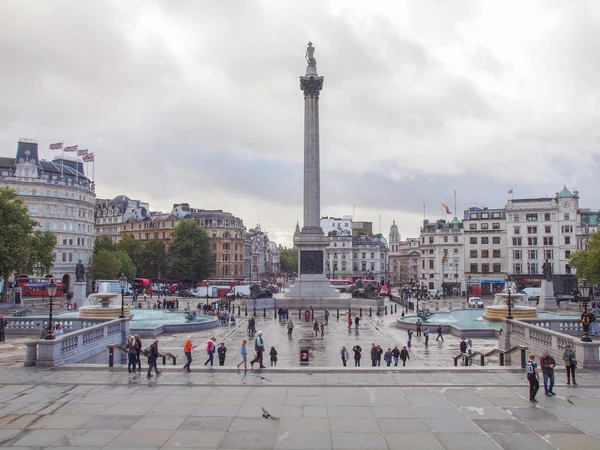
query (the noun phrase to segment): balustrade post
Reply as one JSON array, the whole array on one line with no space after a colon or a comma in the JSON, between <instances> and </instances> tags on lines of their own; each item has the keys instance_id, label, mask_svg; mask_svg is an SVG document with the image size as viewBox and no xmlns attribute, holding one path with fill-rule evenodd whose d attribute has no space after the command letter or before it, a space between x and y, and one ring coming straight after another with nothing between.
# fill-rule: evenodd
<instances>
[{"instance_id":1,"label":"balustrade post","mask_svg":"<svg viewBox=\"0 0 600 450\"><path fill-rule=\"evenodd\" d=\"M485 364L485 357L482 353L480 356L480 366L484 366Z\"/></svg>"},{"instance_id":2,"label":"balustrade post","mask_svg":"<svg viewBox=\"0 0 600 450\"><path fill-rule=\"evenodd\" d=\"M359 314L362 319L362 308L359 308Z\"/></svg>"},{"instance_id":3,"label":"balustrade post","mask_svg":"<svg viewBox=\"0 0 600 450\"><path fill-rule=\"evenodd\" d=\"M337 319L339 319L339 307L337 310Z\"/></svg>"},{"instance_id":4,"label":"balustrade post","mask_svg":"<svg viewBox=\"0 0 600 450\"><path fill-rule=\"evenodd\" d=\"M248 309L246 305L245 310L245 316L248 316Z\"/></svg>"},{"instance_id":5,"label":"balustrade post","mask_svg":"<svg viewBox=\"0 0 600 450\"><path fill-rule=\"evenodd\" d=\"M162 364L163 366L166 365L166 355L163 355L162 358Z\"/></svg>"},{"instance_id":6,"label":"balustrade post","mask_svg":"<svg viewBox=\"0 0 600 450\"><path fill-rule=\"evenodd\" d=\"M505 366L505 354L501 352L499 355L499 365L501 366Z\"/></svg>"},{"instance_id":7,"label":"balustrade post","mask_svg":"<svg viewBox=\"0 0 600 450\"><path fill-rule=\"evenodd\" d=\"M521 368L525 368L526 366L526 348L522 348L520 349L521 357Z\"/></svg>"},{"instance_id":8,"label":"balustrade post","mask_svg":"<svg viewBox=\"0 0 600 450\"><path fill-rule=\"evenodd\" d=\"M369 317L372 317L372 307L370 307L369 310Z\"/></svg>"},{"instance_id":9,"label":"balustrade post","mask_svg":"<svg viewBox=\"0 0 600 450\"><path fill-rule=\"evenodd\" d=\"M114 367L114 349L111 347L109 347L109 368L110 368Z\"/></svg>"}]
</instances>

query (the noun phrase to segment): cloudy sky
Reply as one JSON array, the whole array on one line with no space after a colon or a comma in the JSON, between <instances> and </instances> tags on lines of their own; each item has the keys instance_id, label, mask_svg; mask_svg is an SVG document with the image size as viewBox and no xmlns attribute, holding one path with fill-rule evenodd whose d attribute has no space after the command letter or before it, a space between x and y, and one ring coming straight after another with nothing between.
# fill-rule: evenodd
<instances>
[{"instance_id":1,"label":"cloudy sky","mask_svg":"<svg viewBox=\"0 0 600 450\"><path fill-rule=\"evenodd\" d=\"M153 210L169 211L174 203L188 202L192 207L225 209L242 218L249 228L259 223L278 242L289 246L297 218L302 220L303 101L298 80L307 67L304 58L307 41L314 42L319 73L326 78L321 100L322 215L355 214L355 220L370 220L387 235L394 217L404 238L418 235L425 203L427 218L440 219L442 201L453 207L453 189L457 190L458 211L473 206L503 207L512 187L515 198L552 195L564 185L580 190L582 207L600 207L598 184L600 129L600 1L412 1L368 2L359 0L213 1L51 1L3 0L0 4L0 156L14 156L19 137L36 138L40 144L42 158L51 159L50 142L77 144L96 153L97 197L110 198L120 194L149 202Z\"/></svg>"}]
</instances>

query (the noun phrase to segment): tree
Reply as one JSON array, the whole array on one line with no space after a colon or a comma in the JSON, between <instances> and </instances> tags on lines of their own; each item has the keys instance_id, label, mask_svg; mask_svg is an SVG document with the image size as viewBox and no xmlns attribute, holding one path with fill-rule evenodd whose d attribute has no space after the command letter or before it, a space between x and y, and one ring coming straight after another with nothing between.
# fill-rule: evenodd
<instances>
[{"instance_id":1,"label":"tree","mask_svg":"<svg viewBox=\"0 0 600 450\"><path fill-rule=\"evenodd\" d=\"M173 240L170 245L167 257L169 269L172 277L181 280L189 280L195 283L210 276L215 267L215 258L210 249L210 239L206 231L197 224L195 220L191 219L184 219L175 227Z\"/></svg>"},{"instance_id":2,"label":"tree","mask_svg":"<svg viewBox=\"0 0 600 450\"><path fill-rule=\"evenodd\" d=\"M14 273L35 273L39 275L47 274L51 270L53 263L51 253L57 239L50 232L33 232L38 223L29 217L27 208L13 189L0 187L0 273L5 281L1 299L3 303L7 301L8 282L6 282Z\"/></svg>"},{"instance_id":3,"label":"tree","mask_svg":"<svg viewBox=\"0 0 600 450\"><path fill-rule=\"evenodd\" d=\"M118 278L117 273L120 276L121 263L116 254L105 249L102 249L91 257L90 266L90 271L91 275L94 280L112 280Z\"/></svg>"},{"instance_id":4,"label":"tree","mask_svg":"<svg viewBox=\"0 0 600 450\"><path fill-rule=\"evenodd\" d=\"M141 254L140 275L149 278L159 278L165 275L166 269L166 251L164 242L158 239L153 239L146 243L141 250Z\"/></svg>"},{"instance_id":5,"label":"tree","mask_svg":"<svg viewBox=\"0 0 600 450\"><path fill-rule=\"evenodd\" d=\"M142 243L128 235L126 235L116 246L116 250L121 250L127 253L134 265L136 269L136 274L141 274L141 261Z\"/></svg>"},{"instance_id":6,"label":"tree","mask_svg":"<svg viewBox=\"0 0 600 450\"><path fill-rule=\"evenodd\" d=\"M135 278L136 274L136 270L135 266L130 258L127 253L121 250L113 253L116 258L118 262L118 268L115 279L121 276L121 272L126 278L130 282Z\"/></svg>"},{"instance_id":7,"label":"tree","mask_svg":"<svg viewBox=\"0 0 600 450\"><path fill-rule=\"evenodd\" d=\"M576 269L576 277L579 279L586 279L588 283L593 284L600 281L600 231L592 233L591 238L588 243L588 250L580 250L572 254L569 258L569 265Z\"/></svg>"},{"instance_id":8,"label":"tree","mask_svg":"<svg viewBox=\"0 0 600 450\"><path fill-rule=\"evenodd\" d=\"M298 249L289 249L285 247L280 246L280 263L282 272L290 273L298 271Z\"/></svg>"},{"instance_id":9,"label":"tree","mask_svg":"<svg viewBox=\"0 0 600 450\"><path fill-rule=\"evenodd\" d=\"M107 235L103 235L101 236L97 236L94 241L94 254L96 254L103 249L107 250L111 252L115 251L115 245L112 241L111 237Z\"/></svg>"}]
</instances>

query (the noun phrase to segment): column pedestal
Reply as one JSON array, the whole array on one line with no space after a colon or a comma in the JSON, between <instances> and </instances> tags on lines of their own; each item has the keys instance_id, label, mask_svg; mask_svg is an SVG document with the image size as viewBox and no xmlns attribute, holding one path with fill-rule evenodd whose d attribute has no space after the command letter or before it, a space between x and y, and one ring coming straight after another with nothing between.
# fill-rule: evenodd
<instances>
[{"instance_id":1,"label":"column pedestal","mask_svg":"<svg viewBox=\"0 0 600 450\"><path fill-rule=\"evenodd\" d=\"M541 286L541 293L538 306L538 309L543 310L554 310L559 309L554 294L552 281L543 280Z\"/></svg>"},{"instance_id":2,"label":"column pedestal","mask_svg":"<svg viewBox=\"0 0 600 450\"><path fill-rule=\"evenodd\" d=\"M77 303L78 307L86 305L86 282L73 282L73 297L71 301L74 303Z\"/></svg>"}]
</instances>

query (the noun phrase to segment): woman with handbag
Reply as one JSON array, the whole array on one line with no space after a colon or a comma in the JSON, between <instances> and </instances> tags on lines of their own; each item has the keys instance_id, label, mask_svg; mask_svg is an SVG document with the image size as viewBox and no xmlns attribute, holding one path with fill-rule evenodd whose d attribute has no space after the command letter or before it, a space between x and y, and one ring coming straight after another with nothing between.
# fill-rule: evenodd
<instances>
[{"instance_id":1,"label":"woman with handbag","mask_svg":"<svg viewBox=\"0 0 600 450\"><path fill-rule=\"evenodd\" d=\"M565 349L562 355L562 357L565 363L567 376L567 385L571 385L571 374L572 376L573 385L576 386L577 384L575 378L575 370L577 366L576 354L571 348L571 344L566 344Z\"/></svg>"}]
</instances>

